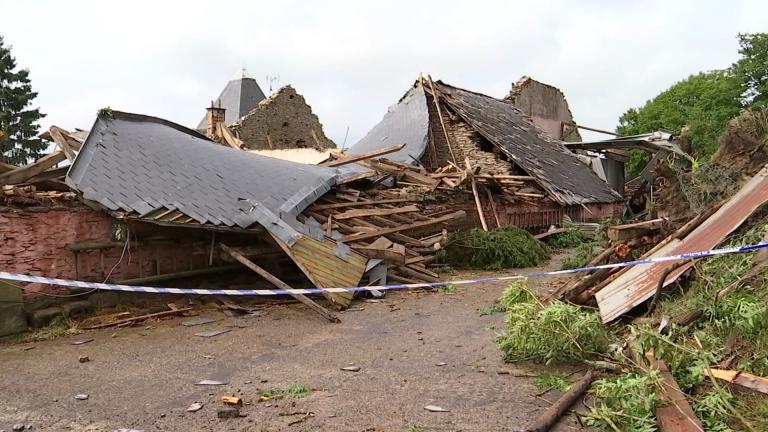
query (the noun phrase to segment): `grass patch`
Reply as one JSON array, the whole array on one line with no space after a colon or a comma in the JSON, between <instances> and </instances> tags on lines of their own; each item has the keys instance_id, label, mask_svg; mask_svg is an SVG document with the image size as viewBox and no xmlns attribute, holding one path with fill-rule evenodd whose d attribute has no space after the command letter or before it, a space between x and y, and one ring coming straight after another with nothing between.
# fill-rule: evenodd
<instances>
[{"instance_id":1,"label":"grass patch","mask_svg":"<svg viewBox=\"0 0 768 432\"><path fill-rule=\"evenodd\" d=\"M589 262L592 257L594 243L584 243L579 245L574 254L563 261L562 266L562 270L567 270L581 268L585 266Z\"/></svg>"},{"instance_id":2,"label":"grass patch","mask_svg":"<svg viewBox=\"0 0 768 432\"><path fill-rule=\"evenodd\" d=\"M61 316L54 318L48 326L35 330L23 338L22 342L32 342L52 340L57 338L79 334L83 332L78 327L76 322L64 317Z\"/></svg>"},{"instance_id":3,"label":"grass patch","mask_svg":"<svg viewBox=\"0 0 768 432\"><path fill-rule=\"evenodd\" d=\"M465 269L496 270L507 268L516 268L535 267L545 262L549 256L547 248L539 241L526 231L514 226L510 226L488 232L478 229L454 233L444 250L439 253L439 260L453 267Z\"/></svg>"},{"instance_id":4,"label":"grass patch","mask_svg":"<svg viewBox=\"0 0 768 432\"><path fill-rule=\"evenodd\" d=\"M438 294L453 294L457 293L457 287L454 285L448 285L444 286L440 286L437 290Z\"/></svg>"},{"instance_id":5,"label":"grass patch","mask_svg":"<svg viewBox=\"0 0 768 432\"><path fill-rule=\"evenodd\" d=\"M567 392L572 386L565 373L557 372L553 373L545 371L541 371L538 375L533 384L540 389L555 389L563 393Z\"/></svg>"},{"instance_id":6,"label":"grass patch","mask_svg":"<svg viewBox=\"0 0 768 432\"><path fill-rule=\"evenodd\" d=\"M282 389L276 388L270 388L258 390L257 393L260 396L275 400L287 398L295 398L295 399L307 397L311 394L312 390L310 385L294 383Z\"/></svg>"}]
</instances>

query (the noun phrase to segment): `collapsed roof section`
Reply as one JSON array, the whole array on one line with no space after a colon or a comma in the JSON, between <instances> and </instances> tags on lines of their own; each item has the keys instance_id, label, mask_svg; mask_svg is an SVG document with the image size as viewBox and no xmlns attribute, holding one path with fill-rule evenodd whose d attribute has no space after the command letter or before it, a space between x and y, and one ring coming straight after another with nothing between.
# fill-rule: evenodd
<instances>
[{"instance_id":1,"label":"collapsed roof section","mask_svg":"<svg viewBox=\"0 0 768 432\"><path fill-rule=\"evenodd\" d=\"M158 220L158 211L178 213L174 222L194 222L210 227L252 229L257 223L291 246L300 235L290 225L296 226L295 216L330 189L332 185L349 170L342 168L329 168L295 163L244 152L222 146L215 146L204 136L171 122L148 116L113 111L110 115L100 113L67 176L67 183L81 191L84 198L96 202L113 211L123 211L146 219L151 214L151 222Z\"/></svg>"},{"instance_id":2,"label":"collapsed roof section","mask_svg":"<svg viewBox=\"0 0 768 432\"><path fill-rule=\"evenodd\" d=\"M259 103L266 98L263 92L254 78L250 76L245 68L241 68L226 85L219 96L215 101L220 101L220 107L226 109L225 118L225 124L230 125L236 122L241 118L257 107ZM197 126L198 130L205 129L207 124L205 116Z\"/></svg>"},{"instance_id":3,"label":"collapsed roof section","mask_svg":"<svg viewBox=\"0 0 768 432\"><path fill-rule=\"evenodd\" d=\"M499 149L526 172L537 179L538 183L549 193L553 200L563 205L578 205L590 203L608 203L622 200L621 196L613 190L563 145L563 143L552 138L543 130L526 122L520 110L512 105L496 98L465 90L437 81L435 85L440 97L458 116Z\"/></svg>"},{"instance_id":4,"label":"collapsed roof section","mask_svg":"<svg viewBox=\"0 0 768 432\"><path fill-rule=\"evenodd\" d=\"M347 151L347 155L357 155L401 144L407 144L404 148L397 152L387 155L388 160L414 165L421 159L427 146L429 129L429 113L427 107L427 100L423 86L418 86L409 90L403 98L397 104L390 107L382 120L357 143Z\"/></svg>"}]
</instances>

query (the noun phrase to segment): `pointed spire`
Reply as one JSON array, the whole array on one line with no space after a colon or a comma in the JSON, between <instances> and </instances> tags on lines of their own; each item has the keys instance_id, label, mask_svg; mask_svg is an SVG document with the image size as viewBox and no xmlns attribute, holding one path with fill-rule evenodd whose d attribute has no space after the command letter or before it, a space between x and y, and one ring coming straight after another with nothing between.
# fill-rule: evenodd
<instances>
[{"instance_id":1,"label":"pointed spire","mask_svg":"<svg viewBox=\"0 0 768 432\"><path fill-rule=\"evenodd\" d=\"M231 79L232 80L240 80L248 78L252 78L248 72L245 68L246 67L241 67Z\"/></svg>"}]
</instances>

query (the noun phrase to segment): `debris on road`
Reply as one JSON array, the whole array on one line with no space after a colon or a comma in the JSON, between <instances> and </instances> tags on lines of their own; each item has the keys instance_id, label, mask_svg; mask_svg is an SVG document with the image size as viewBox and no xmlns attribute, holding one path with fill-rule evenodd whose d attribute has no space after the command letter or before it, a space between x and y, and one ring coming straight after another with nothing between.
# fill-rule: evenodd
<instances>
[{"instance_id":1,"label":"debris on road","mask_svg":"<svg viewBox=\"0 0 768 432\"><path fill-rule=\"evenodd\" d=\"M89 357L87 356L80 356L79 358L79 362L81 363L85 363L90 361Z\"/></svg>"},{"instance_id":2,"label":"debris on road","mask_svg":"<svg viewBox=\"0 0 768 432\"><path fill-rule=\"evenodd\" d=\"M88 343L93 341L95 339L91 337L85 337L87 338L82 338L74 341L70 344L73 345L80 345Z\"/></svg>"},{"instance_id":3,"label":"debris on road","mask_svg":"<svg viewBox=\"0 0 768 432\"><path fill-rule=\"evenodd\" d=\"M594 379L594 373L591 369L586 372L587 373L549 408L545 412L540 418L526 428L525 432L547 432L580 396L587 390Z\"/></svg>"},{"instance_id":4,"label":"debris on road","mask_svg":"<svg viewBox=\"0 0 768 432\"><path fill-rule=\"evenodd\" d=\"M195 336L206 337L212 337L227 333L231 331L231 329L219 329L221 330L207 331L208 332L195 333Z\"/></svg>"},{"instance_id":5,"label":"debris on road","mask_svg":"<svg viewBox=\"0 0 768 432\"><path fill-rule=\"evenodd\" d=\"M226 382L211 380L205 380L195 383L195 385L224 385L228 384Z\"/></svg>"},{"instance_id":6,"label":"debris on road","mask_svg":"<svg viewBox=\"0 0 768 432\"><path fill-rule=\"evenodd\" d=\"M228 407L219 408L217 411L217 417L221 419L227 419L236 418L240 417L240 411L239 407L235 406L226 406Z\"/></svg>"},{"instance_id":7,"label":"debris on road","mask_svg":"<svg viewBox=\"0 0 768 432\"><path fill-rule=\"evenodd\" d=\"M342 371L353 372L358 372L362 369L358 366L351 365L340 368Z\"/></svg>"},{"instance_id":8,"label":"debris on road","mask_svg":"<svg viewBox=\"0 0 768 432\"><path fill-rule=\"evenodd\" d=\"M432 412L450 412L450 410L442 408L442 407L432 405L428 405L423 408L426 410Z\"/></svg>"},{"instance_id":9,"label":"debris on road","mask_svg":"<svg viewBox=\"0 0 768 432\"><path fill-rule=\"evenodd\" d=\"M243 406L243 402L241 398L235 397L234 395L232 396L223 396L222 398L222 402L227 405L230 405L242 407Z\"/></svg>"},{"instance_id":10,"label":"debris on road","mask_svg":"<svg viewBox=\"0 0 768 432\"><path fill-rule=\"evenodd\" d=\"M199 319L190 320L182 322L181 324L185 326L194 326L211 323L216 322L216 319L208 318L197 318Z\"/></svg>"},{"instance_id":11,"label":"debris on road","mask_svg":"<svg viewBox=\"0 0 768 432\"><path fill-rule=\"evenodd\" d=\"M201 403L196 402L192 404L186 409L186 411L191 412L196 412L203 408L203 404Z\"/></svg>"},{"instance_id":12,"label":"debris on road","mask_svg":"<svg viewBox=\"0 0 768 432\"><path fill-rule=\"evenodd\" d=\"M204 355L203 357L210 360L215 359L215 356L209 355Z\"/></svg>"},{"instance_id":13,"label":"debris on road","mask_svg":"<svg viewBox=\"0 0 768 432\"><path fill-rule=\"evenodd\" d=\"M82 401L90 399L88 394L77 394L75 397L76 400L80 400Z\"/></svg>"}]
</instances>

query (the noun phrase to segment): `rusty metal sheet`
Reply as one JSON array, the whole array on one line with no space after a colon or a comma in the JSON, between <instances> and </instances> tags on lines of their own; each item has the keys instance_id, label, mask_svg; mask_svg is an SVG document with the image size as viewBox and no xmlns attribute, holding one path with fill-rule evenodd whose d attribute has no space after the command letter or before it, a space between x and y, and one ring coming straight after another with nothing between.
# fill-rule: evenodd
<instances>
[{"instance_id":1,"label":"rusty metal sheet","mask_svg":"<svg viewBox=\"0 0 768 432\"><path fill-rule=\"evenodd\" d=\"M757 174L735 195L713 215L682 240L674 240L651 256L656 257L690 253L712 249L739 226L762 204L768 201L768 165ZM635 266L618 278L595 295L604 324L611 322L653 296L660 278L664 270L671 263L659 263L657 264ZM672 273L665 282L665 286L671 283L692 265L689 263Z\"/></svg>"}]
</instances>

